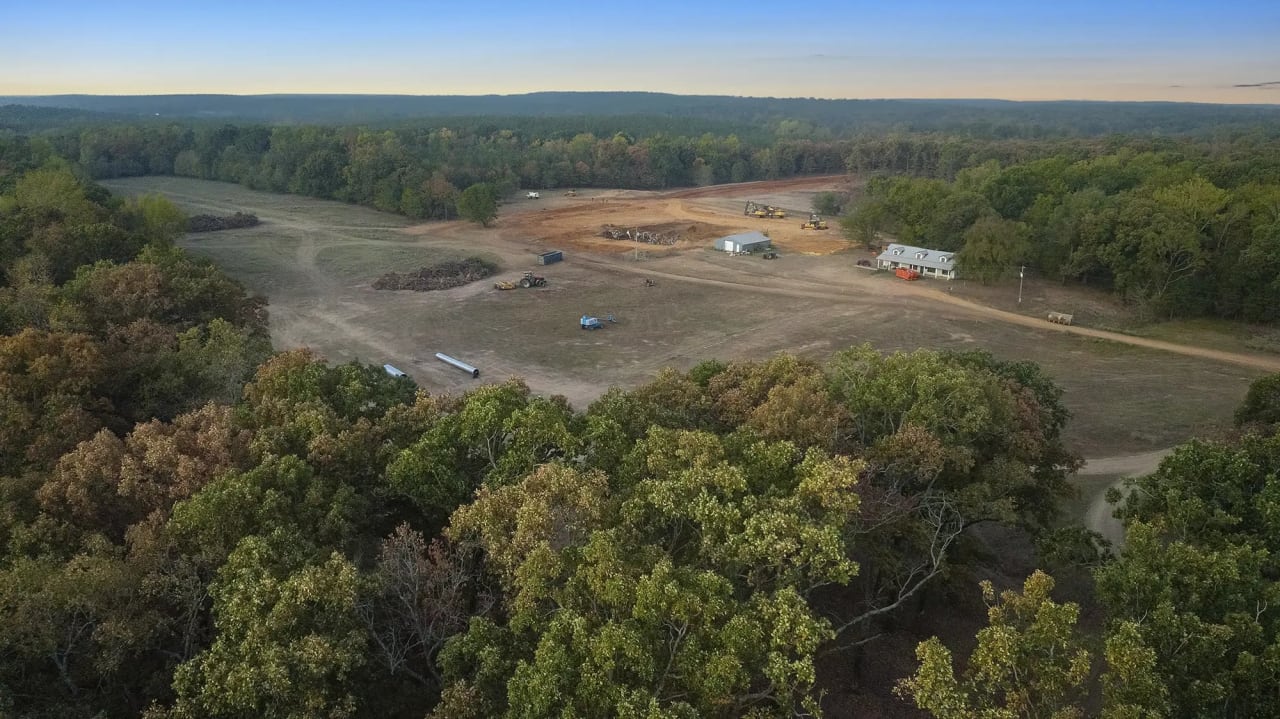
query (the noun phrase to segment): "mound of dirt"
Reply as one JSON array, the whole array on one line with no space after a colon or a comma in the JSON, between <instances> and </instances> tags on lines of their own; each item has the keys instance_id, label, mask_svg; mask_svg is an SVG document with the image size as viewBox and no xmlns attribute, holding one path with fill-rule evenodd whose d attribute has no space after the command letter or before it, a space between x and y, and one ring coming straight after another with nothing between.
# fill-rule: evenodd
<instances>
[{"instance_id":1,"label":"mound of dirt","mask_svg":"<svg viewBox=\"0 0 1280 719\"><path fill-rule=\"evenodd\" d=\"M230 216L195 215L188 218L188 232L193 233L208 232L256 226L260 222L257 215L240 212Z\"/></svg>"},{"instance_id":2,"label":"mound of dirt","mask_svg":"<svg viewBox=\"0 0 1280 719\"><path fill-rule=\"evenodd\" d=\"M388 273L378 278L373 284L374 289L383 290L407 290L422 291L443 290L461 286L493 275L498 268L495 264L476 257L472 257L461 260L443 262L408 273Z\"/></svg>"}]
</instances>

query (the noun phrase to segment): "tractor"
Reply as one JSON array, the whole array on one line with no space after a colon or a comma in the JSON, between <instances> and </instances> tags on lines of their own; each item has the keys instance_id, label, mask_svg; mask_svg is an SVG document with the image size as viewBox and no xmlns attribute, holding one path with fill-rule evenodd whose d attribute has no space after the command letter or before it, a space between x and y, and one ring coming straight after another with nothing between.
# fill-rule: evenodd
<instances>
[{"instance_id":1,"label":"tractor","mask_svg":"<svg viewBox=\"0 0 1280 719\"><path fill-rule=\"evenodd\" d=\"M803 230L827 230L829 227L827 222L823 220L816 214L811 214L808 221L804 223L799 227Z\"/></svg>"},{"instance_id":2,"label":"tractor","mask_svg":"<svg viewBox=\"0 0 1280 719\"><path fill-rule=\"evenodd\" d=\"M546 286L547 282L545 277L536 275L531 271L525 271L523 276L519 282L520 287L527 289L534 287L541 287Z\"/></svg>"},{"instance_id":3,"label":"tractor","mask_svg":"<svg viewBox=\"0 0 1280 719\"><path fill-rule=\"evenodd\" d=\"M525 271L521 279L517 281L503 280L494 283L494 288L500 290L515 290L517 287L527 289L535 287L542 287L546 286L547 282L545 277L536 275L531 271Z\"/></svg>"}]
</instances>

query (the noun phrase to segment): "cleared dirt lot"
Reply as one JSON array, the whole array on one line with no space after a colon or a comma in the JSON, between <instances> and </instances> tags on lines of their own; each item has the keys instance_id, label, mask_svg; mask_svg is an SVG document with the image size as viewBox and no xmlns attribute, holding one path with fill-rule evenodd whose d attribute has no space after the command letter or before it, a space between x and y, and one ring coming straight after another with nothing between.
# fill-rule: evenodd
<instances>
[{"instance_id":1,"label":"cleared dirt lot","mask_svg":"<svg viewBox=\"0 0 1280 719\"><path fill-rule=\"evenodd\" d=\"M394 364L433 392L465 389L476 381L432 358L445 351L482 369L482 382L519 374L538 392L562 394L581 407L611 386L642 383L663 366L687 367L705 358L750 359L785 350L820 359L851 344L868 342L884 350L931 348L987 348L1001 356L1038 361L1063 387L1074 415L1069 438L1085 456L1102 457L1159 449L1226 422L1252 379L1280 367L1275 356L1213 354L1211 349L1187 349L1080 328L1071 333L1034 317L972 303L979 293L959 286L950 294L931 282L905 283L852 266L864 253L850 251L835 229L822 234L798 229L803 217L765 221L741 215L748 198L794 209L814 192L846 186L845 177L692 189L663 194L621 191L585 192L574 198L547 192L540 201L519 199L503 207L497 225L487 230L457 221L413 226L402 218L339 203L250 191L233 185L176 178L137 178L104 183L121 193L162 192L192 212L255 212L264 222L256 228L188 236L183 246L210 258L270 300L272 334L278 347L310 346L330 359ZM534 267L533 253L546 248L564 249L567 261L538 270L550 279L547 289L498 292L486 281L448 291L423 293L375 291L370 283L380 274L474 254L499 262L507 279ZM766 228L783 254L777 261L728 256L708 249L715 235ZM683 237L674 247L646 246L598 237L604 225L676 228ZM601 332L584 332L577 327L581 314L614 314L618 321Z\"/></svg>"}]
</instances>

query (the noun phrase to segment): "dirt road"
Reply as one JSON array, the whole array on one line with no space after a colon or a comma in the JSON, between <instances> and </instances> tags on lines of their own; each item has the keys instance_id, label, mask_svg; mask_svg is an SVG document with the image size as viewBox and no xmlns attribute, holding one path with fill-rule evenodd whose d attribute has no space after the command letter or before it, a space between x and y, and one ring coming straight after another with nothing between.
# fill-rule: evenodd
<instances>
[{"instance_id":1,"label":"dirt road","mask_svg":"<svg viewBox=\"0 0 1280 719\"><path fill-rule=\"evenodd\" d=\"M1089 487L1093 495L1087 506L1084 518L1084 527L1097 532L1110 542L1115 550L1122 550L1124 542L1124 530L1120 521L1113 516L1115 506L1106 501L1106 494L1111 489L1124 490L1124 481L1129 478L1143 476L1153 473L1163 459L1171 453L1171 447L1144 453L1087 460L1085 465L1077 474L1077 480L1094 476L1119 477L1110 483Z\"/></svg>"},{"instance_id":2,"label":"dirt road","mask_svg":"<svg viewBox=\"0 0 1280 719\"><path fill-rule=\"evenodd\" d=\"M1070 325L1059 325L1038 318L997 309L952 296L947 292L919 284L904 283L881 283L880 292L901 296L914 296L960 308L970 313L1039 330L1071 334L1237 365L1270 372L1280 372L1280 357L1231 352L1140 337L1114 332ZM818 283L811 281L785 278L753 279L748 282L689 275L643 267L608 255L592 257L581 257L581 261L609 268L616 271L702 285L748 290L755 293L827 300L834 303L864 303L865 298L843 294L854 287L854 283Z\"/></svg>"}]
</instances>

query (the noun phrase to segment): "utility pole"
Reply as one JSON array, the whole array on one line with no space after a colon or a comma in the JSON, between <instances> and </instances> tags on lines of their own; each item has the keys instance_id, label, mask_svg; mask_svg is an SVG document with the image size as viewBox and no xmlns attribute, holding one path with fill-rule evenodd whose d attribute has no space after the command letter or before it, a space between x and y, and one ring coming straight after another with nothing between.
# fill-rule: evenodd
<instances>
[{"instance_id":1,"label":"utility pole","mask_svg":"<svg viewBox=\"0 0 1280 719\"><path fill-rule=\"evenodd\" d=\"M1019 276L1020 280L1019 285L1018 303L1020 306L1022 302L1023 286L1023 281L1025 274L1025 265L1020 267L1020 272Z\"/></svg>"}]
</instances>

